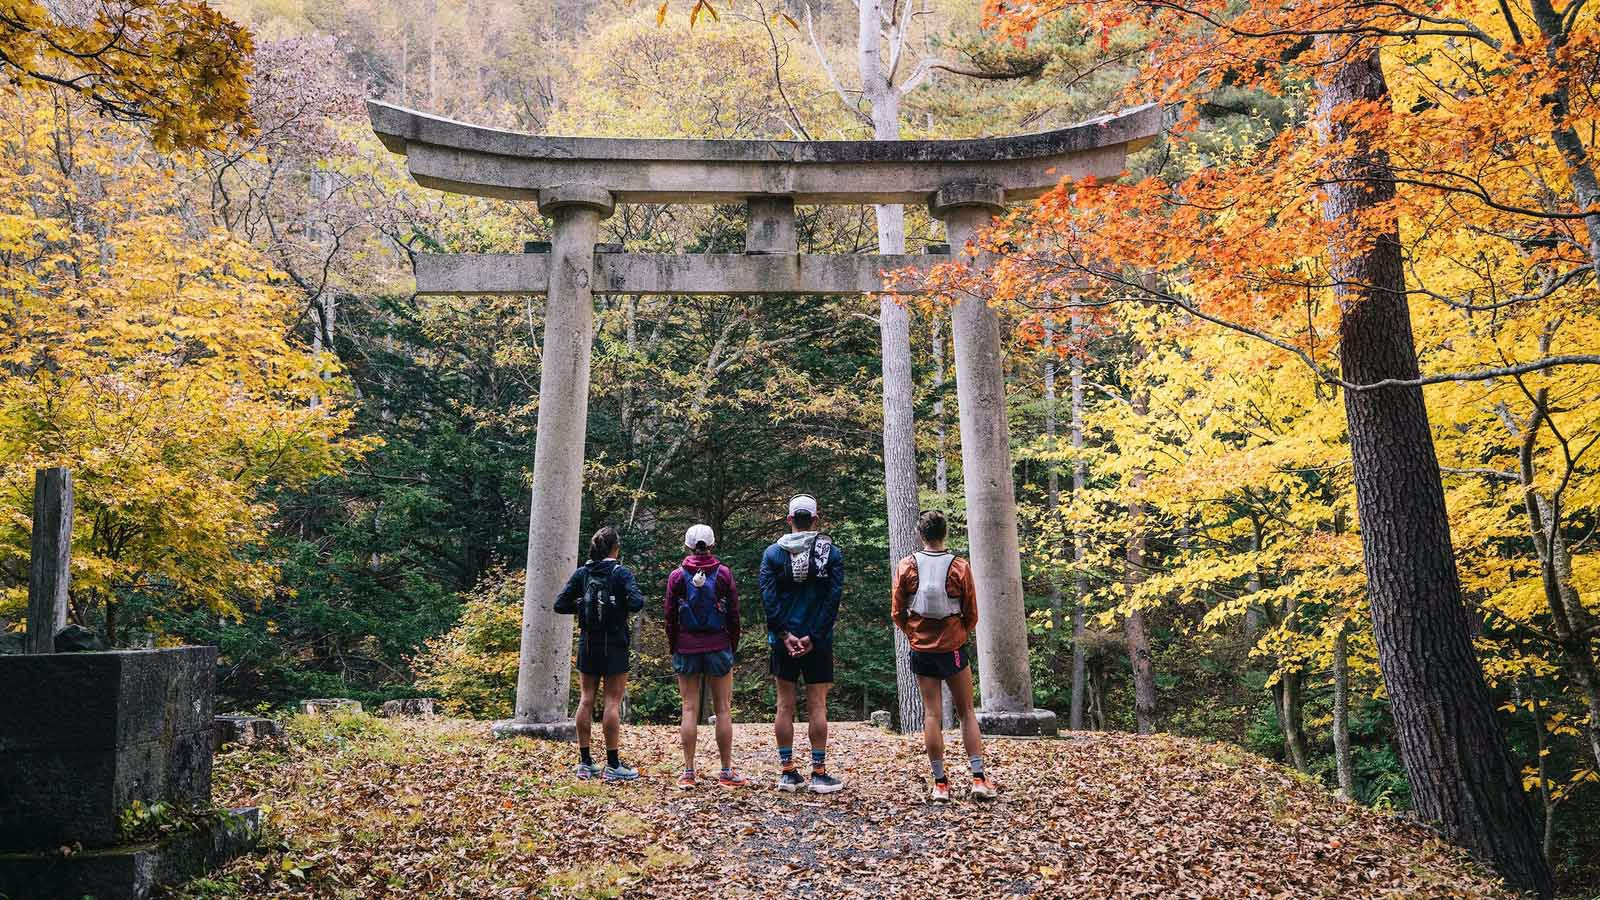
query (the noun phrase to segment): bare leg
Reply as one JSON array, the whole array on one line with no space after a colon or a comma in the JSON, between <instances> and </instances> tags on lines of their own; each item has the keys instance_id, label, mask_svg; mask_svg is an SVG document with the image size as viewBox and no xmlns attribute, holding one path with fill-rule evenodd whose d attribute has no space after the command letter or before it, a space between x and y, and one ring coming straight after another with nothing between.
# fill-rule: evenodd
<instances>
[{"instance_id":1,"label":"bare leg","mask_svg":"<svg viewBox=\"0 0 1600 900\"><path fill-rule=\"evenodd\" d=\"M626 689L627 673L615 675L604 678L604 696L603 729L607 751L620 748L620 706Z\"/></svg>"},{"instance_id":2,"label":"bare leg","mask_svg":"<svg viewBox=\"0 0 1600 900\"><path fill-rule=\"evenodd\" d=\"M793 721L796 708L796 682L775 679L777 696L774 729L778 748L792 748L794 732Z\"/></svg>"},{"instance_id":3,"label":"bare leg","mask_svg":"<svg viewBox=\"0 0 1600 900\"><path fill-rule=\"evenodd\" d=\"M576 714L576 725L578 742L580 749L591 747L591 726L593 718L595 699L600 680L598 676L580 673L580 699Z\"/></svg>"},{"instance_id":4,"label":"bare leg","mask_svg":"<svg viewBox=\"0 0 1600 900\"><path fill-rule=\"evenodd\" d=\"M731 670L727 675L708 679L711 685L712 695L716 718L715 733L722 770L732 769L732 754L733 724L731 712L731 700L733 677Z\"/></svg>"},{"instance_id":5,"label":"bare leg","mask_svg":"<svg viewBox=\"0 0 1600 900\"><path fill-rule=\"evenodd\" d=\"M973 702L973 694L970 666L963 669L949 680L952 698L961 726L963 749L969 758L981 757L983 753L983 745L978 721Z\"/></svg>"},{"instance_id":6,"label":"bare leg","mask_svg":"<svg viewBox=\"0 0 1600 900\"><path fill-rule=\"evenodd\" d=\"M923 733L927 755L930 760L944 760L944 743L942 730L943 716L943 682L938 679L919 675L917 681L924 709Z\"/></svg>"},{"instance_id":7,"label":"bare leg","mask_svg":"<svg viewBox=\"0 0 1600 900\"><path fill-rule=\"evenodd\" d=\"M808 683L806 688L808 719L808 735L811 749L825 751L827 746L828 730L827 707L827 697L832 683L826 683L813 685Z\"/></svg>"},{"instance_id":8,"label":"bare leg","mask_svg":"<svg viewBox=\"0 0 1600 900\"><path fill-rule=\"evenodd\" d=\"M695 767L695 759L697 739L697 724L703 680L703 675L680 675L676 676L680 690L681 706L680 737L684 761L684 769L692 771Z\"/></svg>"}]
</instances>

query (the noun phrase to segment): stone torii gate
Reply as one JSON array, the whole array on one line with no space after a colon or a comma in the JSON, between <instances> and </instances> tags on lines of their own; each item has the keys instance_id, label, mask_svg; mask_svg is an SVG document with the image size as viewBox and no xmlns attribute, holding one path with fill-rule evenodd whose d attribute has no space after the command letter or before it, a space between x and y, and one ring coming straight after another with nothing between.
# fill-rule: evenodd
<instances>
[{"instance_id":1,"label":"stone torii gate","mask_svg":"<svg viewBox=\"0 0 1600 900\"><path fill-rule=\"evenodd\" d=\"M794 222L795 204L927 204L958 252L1010 202L1038 197L1066 177L1114 178L1124 171L1127 154L1150 142L1161 126L1161 109L1152 105L1052 132L994 139L931 141L819 141L628 139L536 136L471 125L369 101L372 127L388 150L405 155L411 176L421 185L455 193L535 202L554 225L548 253L422 255L415 268L419 295L546 294L548 299L535 445L527 569L515 718L495 725L496 734L566 737L573 727L568 715L572 630L570 620L553 612L554 599L577 562L595 294L847 294L883 291L881 272L937 264L951 255L799 255ZM1054 713L1033 708L998 314L983 301L968 299L951 312L971 561L979 596L980 719L986 732L1048 735L1056 730ZM619 203L747 204L749 223L744 254L635 254L597 245L599 225Z\"/></svg>"}]
</instances>

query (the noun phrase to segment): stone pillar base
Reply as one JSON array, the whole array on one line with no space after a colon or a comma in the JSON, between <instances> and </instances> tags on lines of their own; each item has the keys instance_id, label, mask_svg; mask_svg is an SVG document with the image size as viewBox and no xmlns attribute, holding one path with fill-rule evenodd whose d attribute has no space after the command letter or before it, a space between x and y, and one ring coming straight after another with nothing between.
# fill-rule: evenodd
<instances>
[{"instance_id":1,"label":"stone pillar base","mask_svg":"<svg viewBox=\"0 0 1600 900\"><path fill-rule=\"evenodd\" d=\"M502 739L517 737L528 737L541 740L567 742L575 742L577 734L575 720L570 719L551 722L527 722L511 719L497 721L492 724L492 733L495 738Z\"/></svg>"},{"instance_id":2,"label":"stone pillar base","mask_svg":"<svg viewBox=\"0 0 1600 900\"><path fill-rule=\"evenodd\" d=\"M1024 711L996 711L980 709L976 711L981 733L988 736L1021 737L1054 737L1057 733L1057 718L1054 712L1042 709L1035 709Z\"/></svg>"}]
</instances>

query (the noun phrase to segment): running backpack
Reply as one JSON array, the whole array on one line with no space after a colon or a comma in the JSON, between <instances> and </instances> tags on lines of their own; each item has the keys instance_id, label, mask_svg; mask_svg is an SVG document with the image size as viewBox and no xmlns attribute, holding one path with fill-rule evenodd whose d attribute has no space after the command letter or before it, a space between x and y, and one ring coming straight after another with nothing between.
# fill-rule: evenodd
<instances>
[{"instance_id":1,"label":"running backpack","mask_svg":"<svg viewBox=\"0 0 1600 900\"><path fill-rule=\"evenodd\" d=\"M602 574L590 569L586 573L584 591L579 610L580 627L584 631L592 634L601 633L608 626L620 604L612 588L612 575L614 571Z\"/></svg>"},{"instance_id":2,"label":"running backpack","mask_svg":"<svg viewBox=\"0 0 1600 900\"><path fill-rule=\"evenodd\" d=\"M683 593L678 602L678 619L680 629L690 632L711 633L723 631L726 627L723 605L717 594L717 569L713 568L710 572L698 571L684 565Z\"/></svg>"}]
</instances>

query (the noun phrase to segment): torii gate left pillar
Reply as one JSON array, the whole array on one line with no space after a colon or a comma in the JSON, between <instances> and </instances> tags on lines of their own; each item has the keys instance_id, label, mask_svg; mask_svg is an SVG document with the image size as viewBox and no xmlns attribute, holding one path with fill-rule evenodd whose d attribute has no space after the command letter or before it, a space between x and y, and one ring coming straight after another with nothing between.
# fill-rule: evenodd
<instances>
[{"instance_id":1,"label":"torii gate left pillar","mask_svg":"<svg viewBox=\"0 0 1600 900\"><path fill-rule=\"evenodd\" d=\"M540 191L538 209L553 221L546 317L540 381L515 717L496 726L497 734L565 738L575 729L567 714L570 689L570 665L540 665L544 660L568 660L572 649L571 621L554 613L553 602L576 565L577 548L573 538L580 529L583 467L593 333L593 293L595 249L600 222L611 215L615 206L610 191L588 186L567 186Z\"/></svg>"},{"instance_id":2,"label":"torii gate left pillar","mask_svg":"<svg viewBox=\"0 0 1600 900\"><path fill-rule=\"evenodd\" d=\"M370 102L373 127L388 149L405 154L416 182L447 191L516 200L534 200L555 221L551 254L424 255L417 260L418 294L549 294L537 430L516 718L495 725L496 733L568 738L575 728L567 718L572 622L553 613L553 600L577 562L594 294L847 294L885 291L884 271L928 267L952 256L799 255L795 247L794 204L929 204L959 254L1005 203L1037 197L1066 177L1114 178L1123 171L1127 154L1148 142L1161 127L1161 110L1153 105L1049 133L963 141L849 141L815 142L658 140L547 137L492 130ZM1053 734L1055 715L1033 708L998 317L980 298L959 303L953 314L969 542L978 589L980 720L991 734ZM745 254L664 255L595 252L598 226L617 202L746 203L750 222Z\"/></svg>"}]
</instances>

